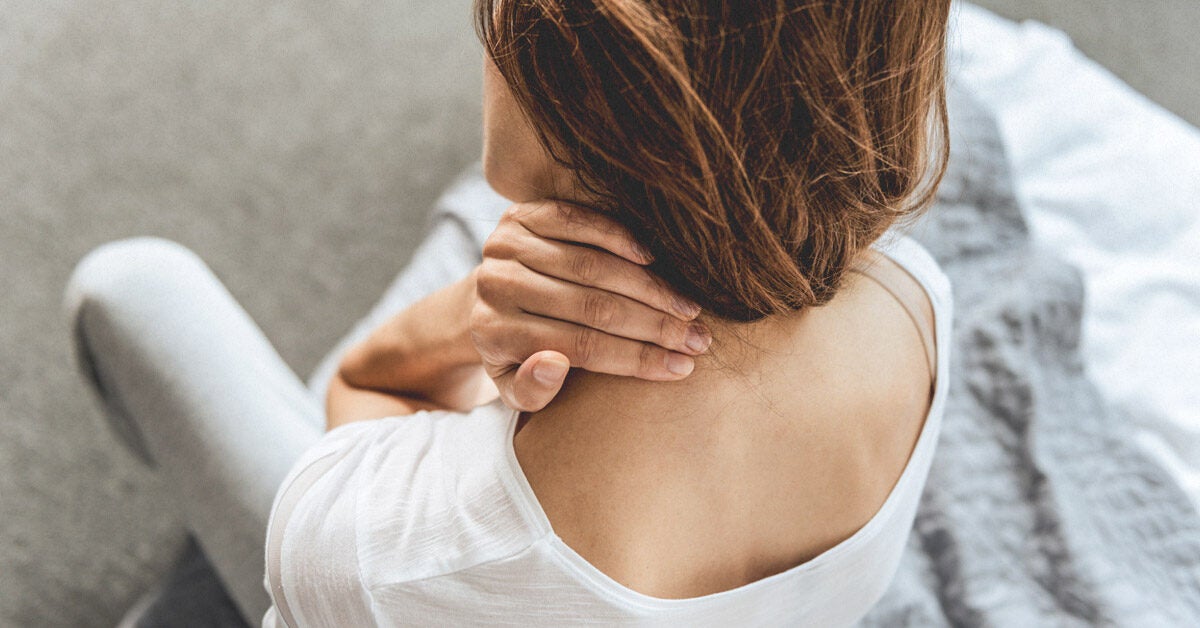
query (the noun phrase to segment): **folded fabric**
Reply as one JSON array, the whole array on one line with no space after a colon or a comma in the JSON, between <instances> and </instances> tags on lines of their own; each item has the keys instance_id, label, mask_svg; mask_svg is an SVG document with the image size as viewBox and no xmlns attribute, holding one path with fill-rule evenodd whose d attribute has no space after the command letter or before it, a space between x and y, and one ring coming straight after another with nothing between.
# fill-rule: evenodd
<instances>
[{"instance_id":1,"label":"folded fabric","mask_svg":"<svg viewBox=\"0 0 1200 628\"><path fill-rule=\"evenodd\" d=\"M956 322L950 392L942 437L908 547L894 585L863 622L869 626L995 625L1000 626L1085 625L1173 626L1200 625L1200 519L1188 498L1160 465L1132 442L1132 427L1109 405L1087 377L1080 351L1084 292L1080 272L1038 245L1031 237L1015 195L1001 137L987 111L957 89L951 95L952 158L936 205L912 233L935 255L955 287Z\"/></svg>"},{"instance_id":2,"label":"folded fabric","mask_svg":"<svg viewBox=\"0 0 1200 628\"><path fill-rule=\"evenodd\" d=\"M1076 49L1064 33L1035 22L1015 23L968 4L959 4L950 53L953 83L979 100L995 118L1011 164L1016 196L1029 223L1035 246L1054 251L1082 271L1086 291L1083 342L1084 361L1105 400L1137 427L1133 437L1172 473L1196 504L1200 504L1200 366L1200 184L1200 131L1153 103Z\"/></svg>"}]
</instances>

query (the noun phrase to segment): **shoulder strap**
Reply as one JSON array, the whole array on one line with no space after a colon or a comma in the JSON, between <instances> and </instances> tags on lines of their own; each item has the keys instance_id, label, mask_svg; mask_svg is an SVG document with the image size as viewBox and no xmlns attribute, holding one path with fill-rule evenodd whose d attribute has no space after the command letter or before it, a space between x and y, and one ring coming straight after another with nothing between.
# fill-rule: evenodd
<instances>
[{"instance_id":1,"label":"shoulder strap","mask_svg":"<svg viewBox=\"0 0 1200 628\"><path fill-rule=\"evenodd\" d=\"M928 365L931 373L936 377L937 369L936 336L928 321L933 319L932 306L926 293L917 280L902 267L890 258L874 250L866 250L851 267L849 271L861 274L872 280L890 293L905 310L914 324L924 346Z\"/></svg>"}]
</instances>

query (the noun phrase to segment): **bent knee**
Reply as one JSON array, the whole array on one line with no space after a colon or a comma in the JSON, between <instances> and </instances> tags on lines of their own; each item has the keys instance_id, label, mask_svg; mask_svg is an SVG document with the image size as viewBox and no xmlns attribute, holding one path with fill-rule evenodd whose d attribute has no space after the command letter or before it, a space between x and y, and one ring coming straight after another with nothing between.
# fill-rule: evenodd
<instances>
[{"instance_id":1,"label":"bent knee","mask_svg":"<svg viewBox=\"0 0 1200 628\"><path fill-rule=\"evenodd\" d=\"M76 322L84 309L97 309L110 313L150 304L207 272L207 268L197 255L182 245L172 241L155 237L137 237L107 243L98 247L83 257L76 266L66 287L63 306L69 320Z\"/></svg>"}]
</instances>

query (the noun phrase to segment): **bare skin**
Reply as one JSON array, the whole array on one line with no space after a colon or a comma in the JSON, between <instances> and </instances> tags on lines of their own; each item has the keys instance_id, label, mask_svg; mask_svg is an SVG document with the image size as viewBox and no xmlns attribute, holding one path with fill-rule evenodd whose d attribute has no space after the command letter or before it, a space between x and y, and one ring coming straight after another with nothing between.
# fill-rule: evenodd
<instances>
[{"instance_id":1,"label":"bare skin","mask_svg":"<svg viewBox=\"0 0 1200 628\"><path fill-rule=\"evenodd\" d=\"M593 213L559 202L515 203L484 246L484 262L470 274L396 315L346 354L327 394L327 429L349 422L432 409L468 410L500 395L511 408L533 411L545 407L560 389L571 366L607 374L639 377L655 382L685 378L694 368L694 357L706 350L712 339L707 327L695 321L700 308L679 297L642 267L649 260L619 226Z\"/></svg>"},{"instance_id":2,"label":"bare skin","mask_svg":"<svg viewBox=\"0 0 1200 628\"><path fill-rule=\"evenodd\" d=\"M694 373L684 381L665 384L579 372L551 406L531 416L514 441L517 456L558 536L600 570L631 589L657 597L688 598L734 588L805 562L854 533L878 510L906 464L928 410L930 377L915 328L892 297L872 282L852 281L831 305L752 330L760 349L733 358L734 366L721 365L722 354L699 358Z\"/></svg>"},{"instance_id":3,"label":"bare skin","mask_svg":"<svg viewBox=\"0 0 1200 628\"><path fill-rule=\"evenodd\" d=\"M543 283L519 281L494 295L477 283L509 275L531 279L538 272L509 264L507 273L481 272L416 305L423 321L431 314L459 321L440 330L420 329L400 315L394 328L352 352L330 391L330 424L402 413L426 407L466 408L499 392L524 414L514 444L517 457L557 535L595 567L634 591L661 598L689 598L735 588L805 562L854 533L874 515L903 471L929 409L931 377L919 336L907 314L885 289L854 275L829 306L736 326L699 314L712 346L700 352L685 350L680 333L645 333L671 309L669 293L648 291L628 266L613 266L592 280L646 307L626 309L621 329L611 321L580 320L572 327L550 329L513 313L513 290L527 305L552 293ZM485 172L493 187L521 206L549 199L587 204L573 195L570 180L544 153L492 67L485 74ZM356 387L346 382L385 370L364 366L386 362L389 355L460 356L414 370L393 369L389 385ZM545 315L569 321L588 318L568 305L572 299L544 300ZM532 375L539 364L576 365L565 386L558 377L542 383ZM686 356L691 366L683 375L663 368L670 355ZM581 356L578 331L607 327ZM484 250L492 264L522 253L505 246ZM630 261L637 255L621 245L610 243L612 256ZM658 329L684 330L691 318L676 312L677 326L659 324ZM390 352L388 339L400 337L410 349ZM477 353L463 349L464 328ZM510 232L506 244L523 242Z\"/></svg>"}]
</instances>

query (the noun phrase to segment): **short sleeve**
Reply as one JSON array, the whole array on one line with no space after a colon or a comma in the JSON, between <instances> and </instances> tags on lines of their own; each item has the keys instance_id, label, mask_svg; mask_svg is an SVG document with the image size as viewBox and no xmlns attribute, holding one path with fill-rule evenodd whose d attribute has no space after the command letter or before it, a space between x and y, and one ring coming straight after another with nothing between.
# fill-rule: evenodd
<instances>
[{"instance_id":1,"label":"short sleeve","mask_svg":"<svg viewBox=\"0 0 1200 628\"><path fill-rule=\"evenodd\" d=\"M467 413L431 412L349 424L333 430L301 458L278 494L268 533L267 580L278 615L289 625L355 625L371 622L370 589L439 576L522 551L536 539L513 497L507 463L515 414L497 402Z\"/></svg>"}]
</instances>

